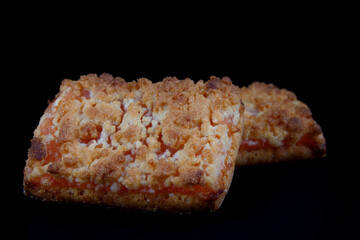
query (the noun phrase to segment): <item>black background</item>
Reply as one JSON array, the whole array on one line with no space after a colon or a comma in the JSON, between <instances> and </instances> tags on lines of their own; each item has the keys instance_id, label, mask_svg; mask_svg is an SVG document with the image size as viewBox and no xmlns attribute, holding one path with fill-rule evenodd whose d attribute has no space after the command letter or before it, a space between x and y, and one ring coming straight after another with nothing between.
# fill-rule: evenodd
<instances>
[{"instance_id":1,"label":"black background","mask_svg":"<svg viewBox=\"0 0 360 240\"><path fill-rule=\"evenodd\" d=\"M196 239L205 237L212 239L232 238L241 239L320 239L338 237L355 238L359 236L357 215L358 209L355 184L356 170L349 166L356 156L350 153L350 139L345 135L353 127L354 116L349 117L347 123L340 122L349 114L348 107L354 103L348 90L352 79L346 75L347 71L343 66L345 59L342 54L345 49L340 48L332 24L323 24L322 19L313 19L307 22L294 20L290 21L260 22L256 28L247 29L247 24L232 18L219 23L220 15L211 15L197 22L163 24L170 16L165 16L157 22L143 22L130 27L120 22L113 28L103 25L96 25L94 19L86 29L81 23L72 26L76 31L66 31L72 23L49 25L40 29L36 27L38 22L26 24L23 31L16 40L14 48L19 50L12 62L15 69L11 71L10 81L21 90L21 97L12 108L17 110L21 124L17 125L17 141L21 141L12 152L17 157L12 160L14 171L10 172L15 184L10 201L13 210L7 222L16 229L10 231L14 234L23 234L30 239L102 239L115 238ZM263 81L293 91L300 100L308 104L316 121L321 125L327 142L328 156L322 159L237 168L228 194L219 210L212 213L196 213L189 215L131 212L94 206L48 203L24 197L22 191L22 173L33 133L48 102L54 98L64 77L75 81L83 74L105 72L122 77L129 82L143 76L157 82L168 76L175 76L181 79L188 77L195 81L206 80L211 76L228 76L238 86L245 86L254 81ZM230 26L227 21L238 23Z\"/></svg>"}]
</instances>

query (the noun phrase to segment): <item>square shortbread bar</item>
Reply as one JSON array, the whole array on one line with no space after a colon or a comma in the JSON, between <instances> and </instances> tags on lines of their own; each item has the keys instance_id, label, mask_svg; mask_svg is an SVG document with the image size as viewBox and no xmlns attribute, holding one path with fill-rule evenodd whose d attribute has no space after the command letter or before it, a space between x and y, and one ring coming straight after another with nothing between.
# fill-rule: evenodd
<instances>
[{"instance_id":1,"label":"square shortbread bar","mask_svg":"<svg viewBox=\"0 0 360 240\"><path fill-rule=\"evenodd\" d=\"M24 172L24 194L50 201L60 201L79 202L148 210L160 210L180 212L187 212L197 210L215 210L219 208L229 188L233 175L236 157L240 144L243 131L243 114L244 108L240 98L240 89L232 84L231 80L225 77L221 79L212 76L208 82L200 81L196 83L189 79L179 80L173 77L169 77L160 82L154 83L144 78L131 82L106 74L99 76L92 74L81 77L78 81L64 80L61 85L60 91L46 109L34 134Z\"/></svg>"}]
</instances>

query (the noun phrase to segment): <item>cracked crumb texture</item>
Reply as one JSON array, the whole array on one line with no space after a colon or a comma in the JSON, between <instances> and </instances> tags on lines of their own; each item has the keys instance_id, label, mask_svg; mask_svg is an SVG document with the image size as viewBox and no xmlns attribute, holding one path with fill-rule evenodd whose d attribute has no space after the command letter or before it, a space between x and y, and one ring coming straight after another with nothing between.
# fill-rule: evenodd
<instances>
[{"instance_id":1,"label":"cracked crumb texture","mask_svg":"<svg viewBox=\"0 0 360 240\"><path fill-rule=\"evenodd\" d=\"M271 162L324 157L326 153L325 139L321 127L313 120L311 112L307 105L298 100L294 93L284 89L280 89L272 84L267 84L258 82L254 82L248 87L241 88L240 93L242 100L245 104L244 121L244 134L237 158L236 166Z\"/></svg>"},{"instance_id":2,"label":"cracked crumb texture","mask_svg":"<svg viewBox=\"0 0 360 240\"><path fill-rule=\"evenodd\" d=\"M89 74L75 81L65 79L61 84L60 91L46 109L34 134L24 172L24 188L25 194L48 200L93 203L151 210L160 209L178 211L188 211L202 209L214 210L219 207L229 187L233 174L236 154L240 144L243 126L243 105L240 99L239 88L233 85L230 79L226 77L221 78L212 77L206 82L201 80L196 83L189 79L179 80L174 77L167 77L160 82L154 83L144 78L131 82L104 73L100 76Z\"/></svg>"}]
</instances>

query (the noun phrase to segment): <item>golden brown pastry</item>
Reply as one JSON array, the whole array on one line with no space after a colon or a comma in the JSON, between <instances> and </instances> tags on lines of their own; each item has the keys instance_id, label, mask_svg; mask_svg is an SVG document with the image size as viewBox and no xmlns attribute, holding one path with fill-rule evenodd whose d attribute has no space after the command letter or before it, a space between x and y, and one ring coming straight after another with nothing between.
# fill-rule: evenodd
<instances>
[{"instance_id":1,"label":"golden brown pastry","mask_svg":"<svg viewBox=\"0 0 360 240\"><path fill-rule=\"evenodd\" d=\"M251 165L259 163L266 163L302 159L320 158L326 156L326 149L325 140L320 126L314 121L310 110L307 105L298 100L294 93L284 89L280 89L272 84L254 82L248 87L241 88L240 94L246 109L244 114L245 120L243 139L238 153L236 162L237 166Z\"/></svg>"},{"instance_id":2,"label":"golden brown pastry","mask_svg":"<svg viewBox=\"0 0 360 240\"><path fill-rule=\"evenodd\" d=\"M191 79L180 80L169 77L155 84L144 78L131 82L106 74L99 76L91 74L81 77L78 81L64 80L61 85L60 91L46 109L34 134L24 172L24 193L44 200L81 202L147 210L162 210L180 212L187 212L197 210L215 210L219 208L229 188L233 175L236 155L239 148L243 129L243 105L240 99L240 89L232 84L229 78L220 79L213 77L207 82L199 81L195 84Z\"/></svg>"}]
</instances>

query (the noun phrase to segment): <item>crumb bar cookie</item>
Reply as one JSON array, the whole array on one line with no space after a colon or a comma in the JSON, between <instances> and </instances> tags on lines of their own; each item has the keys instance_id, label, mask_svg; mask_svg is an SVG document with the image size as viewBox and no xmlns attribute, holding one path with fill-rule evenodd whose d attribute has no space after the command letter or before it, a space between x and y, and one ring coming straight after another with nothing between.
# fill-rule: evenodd
<instances>
[{"instance_id":1,"label":"crumb bar cookie","mask_svg":"<svg viewBox=\"0 0 360 240\"><path fill-rule=\"evenodd\" d=\"M66 201L105 205L146 210L160 210L180 212L186 212L198 210L215 210L219 208L229 188L234 171L235 161L243 132L243 105L240 99L240 89L232 84L231 80L225 77L221 79L213 77L208 81L199 81L195 83L189 79L179 80L173 77L169 77L160 82L154 83L144 78L131 82L106 74L99 76L92 74L81 77L78 81L64 80L61 85L60 91L45 111L34 133L24 171L24 194L50 201Z\"/></svg>"},{"instance_id":2,"label":"crumb bar cookie","mask_svg":"<svg viewBox=\"0 0 360 240\"><path fill-rule=\"evenodd\" d=\"M311 112L307 105L298 100L295 94L287 90L278 88L272 84L267 84L258 82L254 82L248 87L241 88L240 95L245 105L246 109L244 115L244 133L241 145L238 153L236 162L237 166L250 165L261 163L266 163L302 159L320 158L326 156L326 149L325 140L321 127L313 120Z\"/></svg>"}]
</instances>

